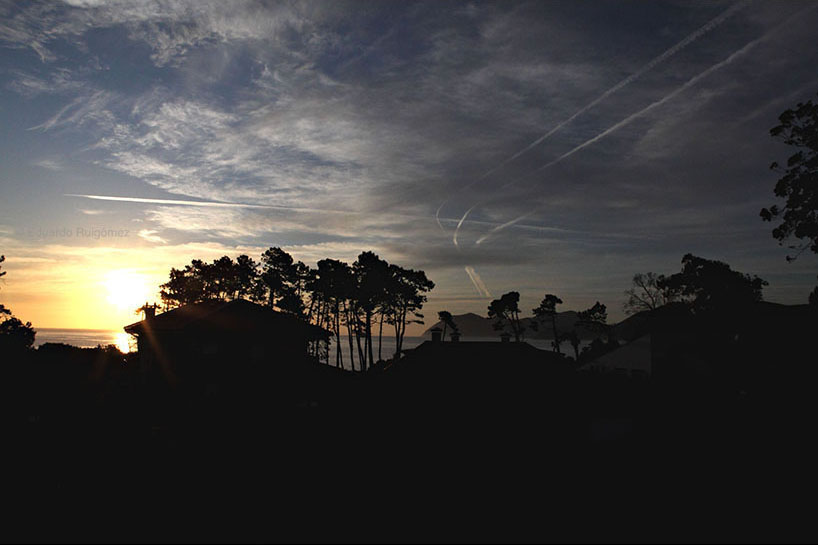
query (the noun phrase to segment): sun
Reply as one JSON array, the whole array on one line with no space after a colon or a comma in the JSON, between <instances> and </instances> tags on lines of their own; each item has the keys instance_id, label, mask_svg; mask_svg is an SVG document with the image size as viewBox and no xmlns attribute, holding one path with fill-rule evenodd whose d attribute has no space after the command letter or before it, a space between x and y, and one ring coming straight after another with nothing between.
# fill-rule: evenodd
<instances>
[{"instance_id":1,"label":"sun","mask_svg":"<svg viewBox=\"0 0 818 545\"><path fill-rule=\"evenodd\" d=\"M124 269L109 271L105 276L104 285L107 290L107 301L119 310L124 311L134 311L152 297L152 292L146 277L131 270Z\"/></svg>"}]
</instances>

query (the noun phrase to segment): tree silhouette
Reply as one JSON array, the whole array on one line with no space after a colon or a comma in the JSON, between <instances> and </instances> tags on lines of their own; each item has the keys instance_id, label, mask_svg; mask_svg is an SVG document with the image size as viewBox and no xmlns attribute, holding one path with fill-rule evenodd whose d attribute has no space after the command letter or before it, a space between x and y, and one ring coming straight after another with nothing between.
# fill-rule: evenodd
<instances>
[{"instance_id":1,"label":"tree silhouette","mask_svg":"<svg viewBox=\"0 0 818 545\"><path fill-rule=\"evenodd\" d=\"M557 315L556 306L563 303L561 299L555 295L551 294L546 294L538 307L533 309L533 314L539 322L547 320L551 322L552 330L554 337L552 345L557 353L561 354L560 346L561 338L557 328L556 317Z\"/></svg>"},{"instance_id":2,"label":"tree silhouette","mask_svg":"<svg viewBox=\"0 0 818 545\"><path fill-rule=\"evenodd\" d=\"M502 295L500 299L492 300L488 308L488 317L496 320L495 325L495 329L500 330L507 324L511 329L515 337L515 341L519 342L524 330L519 317L519 303L520 293L513 291Z\"/></svg>"},{"instance_id":3,"label":"tree silhouette","mask_svg":"<svg viewBox=\"0 0 818 545\"><path fill-rule=\"evenodd\" d=\"M342 326L346 328L350 352L350 367L355 370L355 344L357 348L360 370L364 371L374 363L373 325L378 324L378 359L382 358L383 323L394 326L397 354L401 351L407 324L424 322L420 311L427 298L425 294L435 287L423 271L402 268L388 263L370 251L362 252L352 266L337 260L325 259L318 262L318 269L312 269L301 261L295 262L290 254L278 247L271 247L262 254L260 264L246 255L239 256L235 262L225 255L209 264L196 259L182 269L171 268L168 282L161 285L161 297L167 308L205 301L227 301L239 298L260 302L331 331L336 337L336 365L343 368L343 357L340 347ZM316 352L321 348L317 344L313 346Z\"/></svg>"},{"instance_id":4,"label":"tree silhouette","mask_svg":"<svg viewBox=\"0 0 818 545\"><path fill-rule=\"evenodd\" d=\"M588 330L597 334L606 333L610 340L610 329L607 323L607 310L606 305L602 304L597 300L592 307L578 313L578 324Z\"/></svg>"},{"instance_id":5,"label":"tree silhouette","mask_svg":"<svg viewBox=\"0 0 818 545\"><path fill-rule=\"evenodd\" d=\"M771 136L781 139L785 143L796 148L796 152L788 158L786 168L782 170L777 162L772 163L771 169L784 173L775 186L775 195L787 201L782 209L777 206L762 209L760 215L764 221L783 220L773 231L773 236L781 243L791 237L806 239L801 247L790 247L801 251L808 247L814 252L818 253L818 105L809 101L798 105L793 109L788 109L779 116L779 124L770 130ZM789 261L795 257L788 256Z\"/></svg>"},{"instance_id":6,"label":"tree silhouette","mask_svg":"<svg viewBox=\"0 0 818 545\"><path fill-rule=\"evenodd\" d=\"M0 354L22 350L26 350L31 348L35 339L35 332L30 322L24 323L16 317L11 317L0 321Z\"/></svg>"},{"instance_id":7,"label":"tree silhouette","mask_svg":"<svg viewBox=\"0 0 818 545\"><path fill-rule=\"evenodd\" d=\"M189 265L182 269L171 268L168 281L160 286L160 296L166 308L171 308L200 301L204 295L204 284L201 279L196 276L192 266Z\"/></svg>"},{"instance_id":8,"label":"tree silhouette","mask_svg":"<svg viewBox=\"0 0 818 545\"><path fill-rule=\"evenodd\" d=\"M652 311L674 300L676 295L667 287L661 289L660 285L664 285L665 281L665 276L651 272L634 274L632 281L632 287L624 292L629 297L624 305L625 314L634 314L643 311Z\"/></svg>"},{"instance_id":9,"label":"tree silhouette","mask_svg":"<svg viewBox=\"0 0 818 545\"><path fill-rule=\"evenodd\" d=\"M435 283L428 279L424 271L404 268L396 265L388 265L390 273L387 296L387 306L391 321L395 329L396 343L396 355L399 355L402 349L406 326L411 323L423 324L423 316L420 312L427 299L426 293L434 289Z\"/></svg>"},{"instance_id":10,"label":"tree silhouette","mask_svg":"<svg viewBox=\"0 0 818 545\"><path fill-rule=\"evenodd\" d=\"M792 237L804 241L799 245L790 245L789 249L796 250L795 254L785 256L788 262L794 260L807 248L818 254L818 104L808 101L783 112L779 117L779 124L769 131L772 136L795 148L796 152L788 158L786 168L781 168L777 161L771 164L771 169L783 174L774 188L775 195L786 200L782 209L776 205L761 210L760 215L764 221L782 220L780 224L772 230L773 237L781 244ZM809 303L818 305L818 286L809 296Z\"/></svg>"},{"instance_id":11,"label":"tree silhouette","mask_svg":"<svg viewBox=\"0 0 818 545\"><path fill-rule=\"evenodd\" d=\"M257 302L263 301L264 297L261 283L258 280L259 264L250 257L242 253L236 260L235 267L236 297L251 300Z\"/></svg>"},{"instance_id":12,"label":"tree silhouette","mask_svg":"<svg viewBox=\"0 0 818 545\"><path fill-rule=\"evenodd\" d=\"M679 294L696 312L715 311L735 311L762 299L762 288L769 283L759 277L741 273L733 270L726 263L686 254L682 260L682 271L661 280L656 284L662 289L667 289Z\"/></svg>"},{"instance_id":13,"label":"tree silhouette","mask_svg":"<svg viewBox=\"0 0 818 545\"><path fill-rule=\"evenodd\" d=\"M451 330L453 334L459 332L459 330L455 322L454 322L452 314L448 311L444 310L438 312L439 321L443 322L442 340L445 341L447 329Z\"/></svg>"},{"instance_id":14,"label":"tree silhouette","mask_svg":"<svg viewBox=\"0 0 818 545\"><path fill-rule=\"evenodd\" d=\"M0 304L0 318L4 315L9 315L11 314L10 310L5 307L4 305ZM6 271L2 271L2 265L0 265L0 278L1 278L6 275ZM5 261L5 257L4 255L0 255L0 264L1 264Z\"/></svg>"},{"instance_id":15,"label":"tree silhouette","mask_svg":"<svg viewBox=\"0 0 818 545\"><path fill-rule=\"evenodd\" d=\"M351 270L348 264L337 260L329 259L324 259L317 262L317 269L312 281L307 287L313 292L313 301L325 301L329 309L329 321L336 340L336 367L343 368L343 356L341 346L342 306L344 316L348 317L346 301L349 297L349 288L351 281ZM348 333L351 363L351 367L354 371L354 362L352 338L352 329L348 327Z\"/></svg>"},{"instance_id":16,"label":"tree silhouette","mask_svg":"<svg viewBox=\"0 0 818 545\"><path fill-rule=\"evenodd\" d=\"M364 350L366 356L364 369L373 363L374 358L372 340L372 319L375 312L383 302L387 288L387 283L389 279L389 264L370 251L365 251L360 254L353 266L357 282L357 287L355 294L359 308L363 312L364 322L364 339L365 343Z\"/></svg>"},{"instance_id":17,"label":"tree silhouette","mask_svg":"<svg viewBox=\"0 0 818 545\"><path fill-rule=\"evenodd\" d=\"M268 306L272 308L278 306L279 299L292 290L292 280L295 275L295 270L292 256L290 254L278 247L271 247L262 254L261 259L261 266L262 270L260 279L263 285L266 290Z\"/></svg>"},{"instance_id":18,"label":"tree silhouette","mask_svg":"<svg viewBox=\"0 0 818 545\"><path fill-rule=\"evenodd\" d=\"M228 301L240 298L250 299L258 301L264 298L260 291L257 275L258 265L246 255L240 255L236 262L227 256L219 258L210 263L195 259L183 269L171 269L168 282L161 285L161 297L166 307L171 308L187 304L205 301Z\"/></svg>"},{"instance_id":19,"label":"tree silhouette","mask_svg":"<svg viewBox=\"0 0 818 545\"><path fill-rule=\"evenodd\" d=\"M24 322L13 316L11 310L0 303L0 354L4 354L13 353L30 349L33 345L36 333L33 328L30 322ZM5 256L0 255L0 263L5 262ZM0 271L0 278L6 275L6 271Z\"/></svg>"}]
</instances>

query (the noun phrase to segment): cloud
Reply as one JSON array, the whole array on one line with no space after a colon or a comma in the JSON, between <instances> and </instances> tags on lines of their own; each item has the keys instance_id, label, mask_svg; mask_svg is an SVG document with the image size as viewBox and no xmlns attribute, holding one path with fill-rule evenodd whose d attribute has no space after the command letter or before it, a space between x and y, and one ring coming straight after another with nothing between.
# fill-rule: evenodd
<instances>
[{"instance_id":1,"label":"cloud","mask_svg":"<svg viewBox=\"0 0 818 545\"><path fill-rule=\"evenodd\" d=\"M60 171L64 169L65 165L61 161L53 159L43 159L33 162L34 165L48 170L55 171Z\"/></svg>"},{"instance_id":2,"label":"cloud","mask_svg":"<svg viewBox=\"0 0 818 545\"><path fill-rule=\"evenodd\" d=\"M766 33L733 52L724 59L712 65L689 79L671 92L638 111L631 114L620 121L538 168L533 173L540 172L557 164L589 146L628 125L638 118L642 117L675 98L715 72L729 65L751 51L758 45L764 42L780 30L790 25L808 12L813 10L816 6L809 6L786 18ZM533 210L491 230L490 236L508 227L529 216ZM513 180L504 185L502 189L515 183L519 180ZM464 218L475 208L473 207L464 214ZM486 236L480 240L484 241ZM456 238L452 240L456 243Z\"/></svg>"},{"instance_id":3,"label":"cloud","mask_svg":"<svg viewBox=\"0 0 818 545\"><path fill-rule=\"evenodd\" d=\"M139 237L149 242L162 244L166 244L168 242L163 238L157 235L159 231L155 230L146 229L142 229L137 233Z\"/></svg>"},{"instance_id":4,"label":"cloud","mask_svg":"<svg viewBox=\"0 0 818 545\"><path fill-rule=\"evenodd\" d=\"M130 243L159 252L166 265L179 262L171 252L192 243L209 256L213 248L285 246L311 258L331 255L351 259L370 247L397 262L424 268L440 280L435 296L477 299L466 266L479 269L482 283L496 291L559 281L569 290L600 290L604 271L612 271L611 286L638 267L657 268L693 249L713 250L717 240L729 242L739 260L770 240L756 216L763 196L772 200L772 179L765 165L783 154L769 138L765 118L813 80L818 53L808 48L792 53L791 43L808 43L816 20L814 12L802 16L785 37L774 37L669 100L662 98L798 11L801 4L657 4L649 9L619 3L543 4L534 2L383 4L289 3L160 1L75 1L60 3L36 2L0 7L0 43L14 52L1 76L9 98L2 110L25 125L41 159L30 164L65 174L59 193L84 194L88 208L47 211L59 215L126 211L146 237L131 237ZM579 151L516 187L507 184L581 146ZM604 137L584 145L632 114L663 99L663 103ZM695 33L726 11L733 14L715 32ZM627 78L669 49L674 53L636 79ZM543 141L541 136L590 104L595 105ZM451 231L460 223L460 252L440 230ZM510 157L517 157L477 184L469 185ZM10 181L14 191L31 191L22 178ZM486 232L505 224L512 228L485 239ZM628 87L594 102L624 80ZM777 260L774 245L764 259ZM624 286L607 289L614 299Z\"/></svg>"}]
</instances>

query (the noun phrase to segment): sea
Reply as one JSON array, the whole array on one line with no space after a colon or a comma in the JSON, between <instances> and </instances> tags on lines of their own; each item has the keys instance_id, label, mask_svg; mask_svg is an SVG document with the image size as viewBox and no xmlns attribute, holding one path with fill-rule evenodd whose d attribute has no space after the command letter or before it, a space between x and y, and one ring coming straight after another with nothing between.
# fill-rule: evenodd
<instances>
[{"instance_id":1,"label":"sea","mask_svg":"<svg viewBox=\"0 0 818 545\"><path fill-rule=\"evenodd\" d=\"M36 333L35 340L35 347L47 343L61 343L84 348L91 348L99 346L115 345L121 351L125 353L136 350L136 343L134 338L121 330L73 329L45 328L35 328Z\"/></svg>"},{"instance_id":2,"label":"sea","mask_svg":"<svg viewBox=\"0 0 818 545\"><path fill-rule=\"evenodd\" d=\"M85 348L91 348L99 346L115 345L119 350L126 353L136 350L136 343L134 338L123 331L109 330L36 328L35 346L39 346L45 343L62 343ZM388 359L394 352L396 345L394 337L384 336L381 343L381 354L384 359ZM428 336L405 336L402 348L411 349L430 339ZM525 339L528 343L539 349L546 350L552 350L551 339ZM343 336L341 346L342 355L345 368L349 368L349 347L347 337ZM462 337L460 341L483 342L496 342L498 337ZM335 342L330 343L330 363L335 364ZM376 336L373 340L373 354L378 360L378 342ZM570 355L574 352L570 345L565 344L561 348L564 353ZM581 340L580 350L591 342L587 340ZM357 347L355 347L355 365L358 366Z\"/></svg>"}]
</instances>

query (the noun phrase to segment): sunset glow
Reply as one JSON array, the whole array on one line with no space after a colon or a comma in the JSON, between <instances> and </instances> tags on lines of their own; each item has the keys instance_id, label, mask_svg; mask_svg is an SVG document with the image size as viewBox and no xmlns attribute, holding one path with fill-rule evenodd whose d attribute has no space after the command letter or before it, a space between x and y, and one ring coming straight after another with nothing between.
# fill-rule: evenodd
<instances>
[{"instance_id":1,"label":"sunset glow","mask_svg":"<svg viewBox=\"0 0 818 545\"><path fill-rule=\"evenodd\" d=\"M128 334L124 332L117 332L115 339L115 344L118 349L122 352L127 353L131 351L131 343L133 342L133 338Z\"/></svg>"},{"instance_id":2,"label":"sunset glow","mask_svg":"<svg viewBox=\"0 0 818 545\"><path fill-rule=\"evenodd\" d=\"M107 273L104 285L107 291L107 301L119 310L134 310L149 300L153 291L149 286L148 279L144 276L129 270L118 270Z\"/></svg>"},{"instance_id":3,"label":"sunset glow","mask_svg":"<svg viewBox=\"0 0 818 545\"><path fill-rule=\"evenodd\" d=\"M783 266L784 254L757 215L762 206L770 206L776 175L766 167L785 152L768 134L782 109L815 96L815 48L792 55L789 44L811 40L818 12L806 2L659 4L650 17L637 5L612 3L429 3L422 9L394 2L345 13L330 2L306 11L288 4L187 2L27 2L7 13L0 39L0 147L5 160L0 167L0 252L7 257L1 302L38 328L119 329L138 318L133 311L144 303L161 303L158 292L172 267L244 253L254 258L273 245L311 266L324 257L352 262L361 251L372 250L387 261L423 269L436 284L425 312L483 313L492 296L519 289L523 308L535 307L545 289L559 293L568 308L586 308L599 299L608 303L611 320L623 319L622 294L636 271L674 272L685 252L724 261L769 280L764 298L783 303L804 302L814 283L814 255ZM409 333L422 334L424 326L411 324ZM750 158L746 161L724 161L725 156Z\"/></svg>"}]
</instances>

